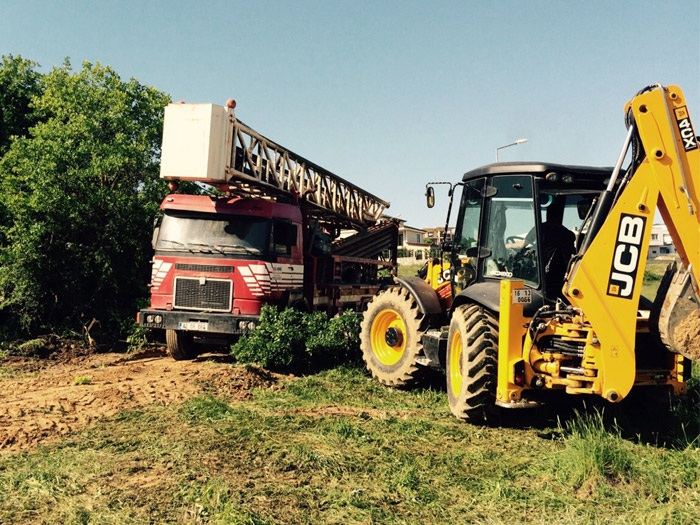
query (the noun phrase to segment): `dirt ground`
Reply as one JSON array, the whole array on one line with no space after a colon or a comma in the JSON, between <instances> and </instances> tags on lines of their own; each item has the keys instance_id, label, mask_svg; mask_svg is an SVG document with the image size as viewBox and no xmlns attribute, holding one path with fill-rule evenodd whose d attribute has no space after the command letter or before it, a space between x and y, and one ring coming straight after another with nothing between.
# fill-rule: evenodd
<instances>
[{"instance_id":1,"label":"dirt ground","mask_svg":"<svg viewBox=\"0 0 700 525\"><path fill-rule=\"evenodd\" d=\"M695 361L700 360L700 349L698 343L700 340L700 310L691 311L676 327L674 334L674 342L676 346L683 355Z\"/></svg>"},{"instance_id":2,"label":"dirt ground","mask_svg":"<svg viewBox=\"0 0 700 525\"><path fill-rule=\"evenodd\" d=\"M203 356L193 361L175 361L168 356L163 348L156 348L137 354L109 353L89 353L74 347L53 354L48 358L25 358L11 357L3 363L0 378L0 454L12 453L32 449L41 444L49 443L87 426L96 419L109 416L126 409L133 409L155 403L165 404L180 403L189 398L206 392L231 399L246 399L254 387L280 388L277 378L265 370L231 365L226 356L214 354Z\"/></svg>"}]
</instances>

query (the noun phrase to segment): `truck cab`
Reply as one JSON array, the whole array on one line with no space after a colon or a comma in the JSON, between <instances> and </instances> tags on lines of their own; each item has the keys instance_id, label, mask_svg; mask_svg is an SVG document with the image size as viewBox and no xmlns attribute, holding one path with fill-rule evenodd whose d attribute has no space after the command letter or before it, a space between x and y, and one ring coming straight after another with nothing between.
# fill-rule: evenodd
<instances>
[{"instance_id":1,"label":"truck cab","mask_svg":"<svg viewBox=\"0 0 700 525\"><path fill-rule=\"evenodd\" d=\"M164 200L161 207L163 214L154 233L154 255L151 279L151 307L140 312L141 325L152 329L191 332L180 336L179 346L186 355L193 352L190 340L195 335L202 338L209 333L235 335L246 333L255 327L263 304L288 304L302 294L303 274L303 246L301 213L298 206L260 199L240 198L217 198L199 195L171 194Z\"/></svg>"}]
</instances>

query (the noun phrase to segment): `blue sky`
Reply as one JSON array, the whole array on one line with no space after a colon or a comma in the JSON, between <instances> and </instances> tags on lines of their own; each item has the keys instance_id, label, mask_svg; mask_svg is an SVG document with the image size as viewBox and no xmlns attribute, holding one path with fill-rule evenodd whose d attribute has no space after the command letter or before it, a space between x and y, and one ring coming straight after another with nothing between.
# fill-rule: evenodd
<instances>
[{"instance_id":1,"label":"blue sky","mask_svg":"<svg viewBox=\"0 0 700 525\"><path fill-rule=\"evenodd\" d=\"M529 142L501 150L500 160L533 160L604 166L615 164L625 135L623 106L639 89L656 82L682 86L697 130L700 125L700 0L520 1L307 0L155 1L3 0L0 10L0 52L35 60L46 73L69 57L76 70L85 61L110 66L124 79L134 78L169 94L175 101L224 103L229 97L237 99L237 116L261 133L392 203L388 212L419 228L444 224L447 197L438 194L438 206L428 211L423 196L426 181L459 180L465 171L495 161L495 148L525 137Z\"/></svg>"}]
</instances>

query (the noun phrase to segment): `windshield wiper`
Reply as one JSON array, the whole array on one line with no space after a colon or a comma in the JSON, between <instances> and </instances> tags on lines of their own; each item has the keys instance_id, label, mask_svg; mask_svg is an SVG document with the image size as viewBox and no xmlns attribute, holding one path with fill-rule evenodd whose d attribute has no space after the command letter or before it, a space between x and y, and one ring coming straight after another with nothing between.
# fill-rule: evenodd
<instances>
[{"instance_id":1,"label":"windshield wiper","mask_svg":"<svg viewBox=\"0 0 700 525\"><path fill-rule=\"evenodd\" d=\"M180 241L169 239L159 239L158 243L170 243L180 247L185 248L193 254L197 250L201 253L211 253L215 251L223 254L239 252L243 252L249 254L257 255L261 253L260 249L244 246L237 244L217 244L213 246L206 243L191 242L186 244Z\"/></svg>"},{"instance_id":2,"label":"windshield wiper","mask_svg":"<svg viewBox=\"0 0 700 525\"><path fill-rule=\"evenodd\" d=\"M199 247L199 252L202 253L212 253L212 248L209 244L205 243L189 243L187 244L188 250L189 248L191 252L194 252L191 247L196 246L194 247Z\"/></svg>"},{"instance_id":3,"label":"windshield wiper","mask_svg":"<svg viewBox=\"0 0 700 525\"><path fill-rule=\"evenodd\" d=\"M184 243L180 241L169 239L159 239L157 244L164 243L171 243L179 247L185 248L192 253L194 253L195 252Z\"/></svg>"},{"instance_id":4,"label":"windshield wiper","mask_svg":"<svg viewBox=\"0 0 700 525\"><path fill-rule=\"evenodd\" d=\"M211 248L208 244L204 243L188 243L186 244L182 242L177 240L167 239L159 239L158 243L171 243L179 247L187 249L191 253L195 253L195 249L192 247L203 247L208 249L199 248L200 253L211 253Z\"/></svg>"},{"instance_id":5,"label":"windshield wiper","mask_svg":"<svg viewBox=\"0 0 700 525\"><path fill-rule=\"evenodd\" d=\"M158 242L166 242L176 244L180 246L185 246L185 244L181 242L176 240L166 239L159 239Z\"/></svg>"},{"instance_id":6,"label":"windshield wiper","mask_svg":"<svg viewBox=\"0 0 700 525\"><path fill-rule=\"evenodd\" d=\"M254 248L244 246L240 245L224 244L217 244L214 248L223 253L227 253L226 250L227 249L234 251L242 251L249 254L260 254L261 250Z\"/></svg>"}]
</instances>

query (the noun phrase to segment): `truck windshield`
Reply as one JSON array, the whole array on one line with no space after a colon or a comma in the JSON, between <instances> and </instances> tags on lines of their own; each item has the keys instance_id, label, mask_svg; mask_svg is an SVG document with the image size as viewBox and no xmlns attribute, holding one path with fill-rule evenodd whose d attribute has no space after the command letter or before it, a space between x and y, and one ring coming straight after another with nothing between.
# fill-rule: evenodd
<instances>
[{"instance_id":1,"label":"truck windshield","mask_svg":"<svg viewBox=\"0 0 700 525\"><path fill-rule=\"evenodd\" d=\"M270 221L259 217L222 215L171 210L167 210L163 217L155 247L156 251L188 251L194 253L202 253L245 254L258 255L263 253L268 245L270 232Z\"/></svg>"}]
</instances>

